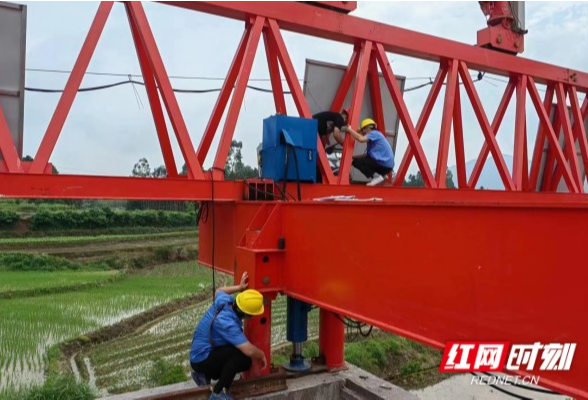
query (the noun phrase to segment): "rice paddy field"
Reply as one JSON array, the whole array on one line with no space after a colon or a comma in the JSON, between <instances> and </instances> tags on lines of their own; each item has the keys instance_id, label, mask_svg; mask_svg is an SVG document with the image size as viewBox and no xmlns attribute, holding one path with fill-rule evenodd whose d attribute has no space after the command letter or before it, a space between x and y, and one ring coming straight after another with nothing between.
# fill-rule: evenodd
<instances>
[{"instance_id":1,"label":"rice paddy field","mask_svg":"<svg viewBox=\"0 0 588 400\"><path fill-rule=\"evenodd\" d=\"M194 329L197 323L210 305L209 301L180 311L147 325L133 334L92 347L87 351L83 352L78 358L81 369L86 369L83 373L87 375L91 384L95 386L103 394L120 393L135 390L149 386L148 375L154 360L161 358L173 364L182 365L188 374L189 368L188 354ZM279 296L273 304L272 313L272 345L276 345L286 342L286 304L285 297ZM318 336L318 310L312 310L309 316L309 336Z\"/></svg>"},{"instance_id":2,"label":"rice paddy field","mask_svg":"<svg viewBox=\"0 0 588 400\"><path fill-rule=\"evenodd\" d=\"M0 384L0 392L11 386L16 387L43 382L47 359L47 350L52 345L114 323L175 299L182 298L203 290L210 282L210 272L192 261L165 265L127 275L123 279L112 281L96 287L85 287L81 290L35 296L0 299ZM67 286L73 283L86 283L109 278L118 272L111 271L7 272L0 271L0 290L23 290L62 285Z\"/></svg>"}]
</instances>

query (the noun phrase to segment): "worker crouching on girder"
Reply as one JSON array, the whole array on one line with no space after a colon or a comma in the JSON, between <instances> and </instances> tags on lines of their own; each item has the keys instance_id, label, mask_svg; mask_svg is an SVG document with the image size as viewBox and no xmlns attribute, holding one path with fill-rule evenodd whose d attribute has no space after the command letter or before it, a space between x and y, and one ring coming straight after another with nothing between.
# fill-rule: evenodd
<instances>
[{"instance_id":1,"label":"worker crouching on girder","mask_svg":"<svg viewBox=\"0 0 588 400\"><path fill-rule=\"evenodd\" d=\"M377 130L377 124L373 119L367 118L362 121L359 129L361 134L358 133L348 126L343 128L343 131L348 133L357 141L363 143L367 143L367 150L365 154L353 158L352 165L368 178L372 179L366 186L374 186L382 183L387 179L387 175L393 171L394 165L394 154L390 144L382 133Z\"/></svg>"},{"instance_id":2,"label":"worker crouching on girder","mask_svg":"<svg viewBox=\"0 0 588 400\"><path fill-rule=\"evenodd\" d=\"M214 303L207 311L194 332L190 354L190 362L193 370L192 377L198 386L210 385L211 379L218 380L209 399L233 399L229 394L229 390L235 378L236 374L250 369L253 359L260 361L263 370L267 364L265 354L245 337L242 324L243 319L264 314L263 297L257 290L247 290L248 284L248 275L245 271L239 285L219 288L215 293ZM234 299L231 294L239 293Z\"/></svg>"}]
</instances>

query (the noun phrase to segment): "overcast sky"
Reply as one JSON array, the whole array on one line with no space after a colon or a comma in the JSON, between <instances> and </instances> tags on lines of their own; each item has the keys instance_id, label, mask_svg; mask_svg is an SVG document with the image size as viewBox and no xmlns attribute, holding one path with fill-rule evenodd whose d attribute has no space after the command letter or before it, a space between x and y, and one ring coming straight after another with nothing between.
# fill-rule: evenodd
<instances>
[{"instance_id":1,"label":"overcast sky","mask_svg":"<svg viewBox=\"0 0 588 400\"><path fill-rule=\"evenodd\" d=\"M139 103L132 86L126 85L115 89L78 94L51 159L62 173L102 175L128 175L139 158L146 157L153 167L163 163L145 91L138 85ZM169 75L224 78L243 31L242 22L152 3L143 3ZM28 4L26 66L30 68L71 70L98 6L95 2L37 2ZM524 57L583 71L588 69L588 3L556 2L526 2L526 26L529 32L525 39ZM475 43L477 30L485 27L485 19L476 2L360 2L354 15L466 43ZM123 5L116 3L87 71L136 74L140 72ZM255 148L261 140L262 120L275 112L272 95L247 90L234 138L243 141L245 162L255 164ZM284 38L299 78L304 76L305 58L346 65L351 54L352 46L285 32ZM60 95L27 92L25 98L24 153L34 156ZM219 93L205 94L176 94L195 148L197 147ZM434 76L438 68L436 64L389 54L395 73L407 77L406 87L410 87L426 82L415 78ZM464 122L467 160L475 158L484 140L470 107L464 105ZM442 102L441 96L422 140L430 164L434 170L438 144ZM501 81L483 78L476 86L491 121L505 86ZM68 75L27 71L25 84L30 87L63 88ZM514 108L512 103L498 138L503 153L512 155ZM427 88L404 94L411 116L416 121L428 92ZM172 79L173 87L199 89L220 88L223 81ZM262 43L258 50L251 78L269 78ZM81 87L121 81L120 77L86 76ZM537 124L532 105L528 110L528 128L531 144L534 139ZM401 129L396 158L403 154L407 141ZM172 138L178 168L184 163L176 141ZM288 112L295 115L294 103L288 98ZM255 82L255 85L269 88L269 82ZM454 154L450 151L449 165L454 164ZM213 158L209 155L205 167L210 166ZM462 103L468 102L462 88ZM417 171L414 163L411 171Z\"/></svg>"}]
</instances>

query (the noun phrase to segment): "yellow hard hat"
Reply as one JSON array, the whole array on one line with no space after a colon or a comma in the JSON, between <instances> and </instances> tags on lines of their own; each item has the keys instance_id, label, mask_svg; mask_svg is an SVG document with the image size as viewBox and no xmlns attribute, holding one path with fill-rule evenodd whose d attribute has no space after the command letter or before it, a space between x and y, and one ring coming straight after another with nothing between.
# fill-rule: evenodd
<instances>
[{"instance_id":1,"label":"yellow hard hat","mask_svg":"<svg viewBox=\"0 0 588 400\"><path fill-rule=\"evenodd\" d=\"M264 310L263 299L263 295L259 292L252 289L243 291L236 296L236 303L240 310L249 315L255 316L263 314Z\"/></svg>"},{"instance_id":2,"label":"yellow hard hat","mask_svg":"<svg viewBox=\"0 0 588 400\"><path fill-rule=\"evenodd\" d=\"M360 130L365 128L366 126L373 125L377 128L377 124L376 123L373 119L369 118L362 120L360 127Z\"/></svg>"}]
</instances>

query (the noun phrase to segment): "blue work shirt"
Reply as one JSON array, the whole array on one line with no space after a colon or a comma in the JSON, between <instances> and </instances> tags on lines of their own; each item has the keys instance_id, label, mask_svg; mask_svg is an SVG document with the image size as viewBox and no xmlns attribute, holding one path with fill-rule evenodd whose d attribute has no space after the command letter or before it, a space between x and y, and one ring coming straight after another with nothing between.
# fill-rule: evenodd
<instances>
[{"instance_id":1,"label":"blue work shirt","mask_svg":"<svg viewBox=\"0 0 588 400\"><path fill-rule=\"evenodd\" d=\"M212 341L215 347L230 345L238 346L248 342L243 331L242 321L238 318L232 307L234 301L233 297L221 291L220 290L215 297L214 304L207 311L195 330L193 337L190 354L190 363L198 363L207 359L212 349L210 341L210 337L212 334ZM220 310L215 319L218 310Z\"/></svg>"},{"instance_id":2,"label":"blue work shirt","mask_svg":"<svg viewBox=\"0 0 588 400\"><path fill-rule=\"evenodd\" d=\"M367 147L367 155L381 165L381 166L393 169L394 167L394 155L390 144L385 137L381 132L376 130L373 130L366 135L367 140L368 138Z\"/></svg>"}]
</instances>

